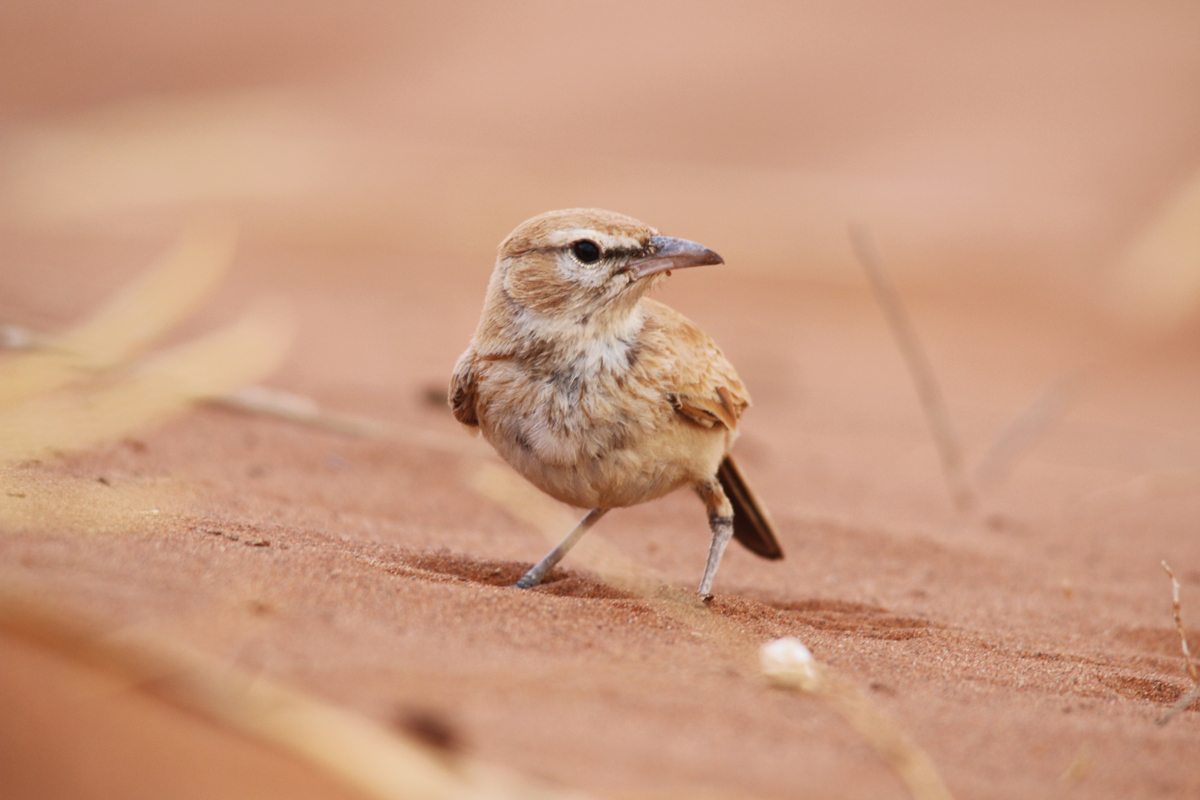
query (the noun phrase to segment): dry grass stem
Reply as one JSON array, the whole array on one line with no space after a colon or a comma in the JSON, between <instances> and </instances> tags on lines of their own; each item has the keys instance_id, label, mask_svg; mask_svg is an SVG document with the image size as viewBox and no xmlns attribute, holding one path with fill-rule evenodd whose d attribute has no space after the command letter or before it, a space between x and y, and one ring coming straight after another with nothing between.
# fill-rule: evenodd
<instances>
[{"instance_id":1,"label":"dry grass stem","mask_svg":"<svg viewBox=\"0 0 1200 800\"><path fill-rule=\"evenodd\" d=\"M1178 714L1190 706L1200 695L1200 674L1194 661L1190 650L1185 629L1182 622L1181 603L1181 586L1166 561L1162 561L1162 566L1172 583L1173 616L1177 631L1180 637L1182 650L1185 660L1186 670L1194 684L1158 722L1159 725L1165 725Z\"/></svg>"},{"instance_id":2,"label":"dry grass stem","mask_svg":"<svg viewBox=\"0 0 1200 800\"><path fill-rule=\"evenodd\" d=\"M1124 482L1096 490L1087 496L1088 501L1096 501L1111 498L1127 502L1141 502L1193 495L1200 492L1200 468L1192 467L1144 474Z\"/></svg>"},{"instance_id":3,"label":"dry grass stem","mask_svg":"<svg viewBox=\"0 0 1200 800\"><path fill-rule=\"evenodd\" d=\"M41 337L36 348L13 354L0 362L0 405L7 405L47 393L67 384L119 366L145 349L169 329L187 317L208 294L228 268L233 250L232 228L214 223L196 227L157 265L123 288L82 322L62 335Z\"/></svg>"},{"instance_id":4,"label":"dry grass stem","mask_svg":"<svg viewBox=\"0 0 1200 800\"><path fill-rule=\"evenodd\" d=\"M1090 747L1085 743L1079 747L1072 761L1059 777L1059 782L1066 786L1075 786L1084 780L1090 771L1095 759Z\"/></svg>"},{"instance_id":5,"label":"dry grass stem","mask_svg":"<svg viewBox=\"0 0 1200 800\"><path fill-rule=\"evenodd\" d=\"M49 338L26 327L14 324L0 325L0 349L13 350L31 350L46 346L49 342Z\"/></svg>"},{"instance_id":6,"label":"dry grass stem","mask_svg":"<svg viewBox=\"0 0 1200 800\"><path fill-rule=\"evenodd\" d=\"M33 457L51 451L83 447L128 434L147 425L157 423L195 401L222 394L261 377L281 360L291 336L290 320L276 309L260 308L222 330L159 354L121 373L108 375L83 387L69 387L7 405L0 419L0 460L12 461Z\"/></svg>"},{"instance_id":7,"label":"dry grass stem","mask_svg":"<svg viewBox=\"0 0 1200 800\"><path fill-rule=\"evenodd\" d=\"M484 458L494 458L494 454L476 438L446 433L428 429L397 425L365 417L322 409L316 401L305 396L263 386L249 386L211 400L214 404L242 412L272 417L349 436L394 441L446 453Z\"/></svg>"},{"instance_id":8,"label":"dry grass stem","mask_svg":"<svg viewBox=\"0 0 1200 800\"><path fill-rule=\"evenodd\" d=\"M891 331L904 358L939 453L948 489L956 508L962 513L973 511L979 504L967 476L963 451L933 368L910 320L900 297L885 271L872 238L864 226L851 225L850 236L854 249L888 321Z\"/></svg>"},{"instance_id":9,"label":"dry grass stem","mask_svg":"<svg viewBox=\"0 0 1200 800\"><path fill-rule=\"evenodd\" d=\"M29 348L0 359L0 462L11 462L53 452L88 446L158 422L194 402L227 393L262 377L281 360L291 336L291 318L279 308L261 306L223 329L139 361L129 363L196 308L228 268L234 243L232 229L215 223L197 226L157 265L127 285L83 321L60 336L27 336Z\"/></svg>"},{"instance_id":10,"label":"dry grass stem","mask_svg":"<svg viewBox=\"0 0 1200 800\"><path fill-rule=\"evenodd\" d=\"M583 800L579 793L566 794L532 782L501 769L460 756L450 762L443 753L396 734L380 724L239 670L176 644L127 633L96 634L97 626L71 619L0 592L0 629L69 658L128 681L132 689L143 691L250 736L282 748L369 796L383 800L517 800Z\"/></svg>"},{"instance_id":11,"label":"dry grass stem","mask_svg":"<svg viewBox=\"0 0 1200 800\"><path fill-rule=\"evenodd\" d=\"M1200 674L1191 654L1185 630L1183 625L1181 611L1181 588L1179 583L1166 561L1162 561L1162 565L1172 583L1173 616L1177 631L1180 637L1182 650L1185 660L1186 668L1189 675L1194 683L1200 682Z\"/></svg>"},{"instance_id":12,"label":"dry grass stem","mask_svg":"<svg viewBox=\"0 0 1200 800\"><path fill-rule=\"evenodd\" d=\"M1160 726L1166 725L1177 715L1191 706L1193 702L1200 699L1200 684L1196 684L1178 700L1166 714L1156 722Z\"/></svg>"},{"instance_id":13,"label":"dry grass stem","mask_svg":"<svg viewBox=\"0 0 1200 800\"><path fill-rule=\"evenodd\" d=\"M1017 414L999 433L980 457L973 472L973 485L980 490L998 486L1006 480L1016 465L1053 426L1067 410L1079 392L1080 380L1077 376L1069 375L1060 377L1048 383L1030 405Z\"/></svg>"},{"instance_id":14,"label":"dry grass stem","mask_svg":"<svg viewBox=\"0 0 1200 800\"><path fill-rule=\"evenodd\" d=\"M763 671L773 685L801 692L822 700L849 724L899 776L915 800L950 800L951 795L928 757L887 717L868 701L856 687L830 671L814 659L806 647L796 639L789 637L771 642L759 649Z\"/></svg>"}]
</instances>

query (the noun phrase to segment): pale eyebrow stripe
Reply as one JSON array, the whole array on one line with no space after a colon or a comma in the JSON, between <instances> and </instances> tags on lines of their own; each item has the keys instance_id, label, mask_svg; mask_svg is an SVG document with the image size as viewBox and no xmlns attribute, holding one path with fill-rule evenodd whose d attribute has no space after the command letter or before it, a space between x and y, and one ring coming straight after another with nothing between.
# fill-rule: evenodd
<instances>
[{"instance_id":1,"label":"pale eyebrow stripe","mask_svg":"<svg viewBox=\"0 0 1200 800\"><path fill-rule=\"evenodd\" d=\"M623 236L618 237L591 229L580 228L563 231L558 231L548 237L549 243L552 247L560 247L581 239L589 239L596 242L603 250L638 250L642 248L641 242L634 238Z\"/></svg>"}]
</instances>

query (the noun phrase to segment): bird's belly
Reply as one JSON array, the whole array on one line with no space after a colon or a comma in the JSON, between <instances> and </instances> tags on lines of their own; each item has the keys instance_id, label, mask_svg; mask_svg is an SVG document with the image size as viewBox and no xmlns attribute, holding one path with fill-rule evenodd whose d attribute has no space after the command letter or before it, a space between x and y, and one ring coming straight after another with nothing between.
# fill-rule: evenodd
<instances>
[{"instance_id":1,"label":"bird's belly","mask_svg":"<svg viewBox=\"0 0 1200 800\"><path fill-rule=\"evenodd\" d=\"M534 485L560 501L582 508L609 508L631 506L663 496L671 491L712 477L729 444L724 428L703 429L679 418L665 402L661 407L639 409L632 413L619 412L610 416L579 414L568 427L536 408L523 414L509 414L502 425L483 425L484 435L506 461Z\"/></svg>"}]
</instances>

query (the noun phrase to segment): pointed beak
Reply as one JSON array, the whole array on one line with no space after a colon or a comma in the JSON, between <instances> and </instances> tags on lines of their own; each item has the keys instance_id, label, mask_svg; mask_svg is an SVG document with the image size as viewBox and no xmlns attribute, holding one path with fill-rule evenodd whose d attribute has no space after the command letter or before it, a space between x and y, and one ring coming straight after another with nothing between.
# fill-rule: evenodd
<instances>
[{"instance_id":1,"label":"pointed beak","mask_svg":"<svg viewBox=\"0 0 1200 800\"><path fill-rule=\"evenodd\" d=\"M656 236L650 238L650 246L653 253L628 265L634 272L638 280L668 270L724 263L723 259L715 252L697 243L682 239Z\"/></svg>"}]
</instances>

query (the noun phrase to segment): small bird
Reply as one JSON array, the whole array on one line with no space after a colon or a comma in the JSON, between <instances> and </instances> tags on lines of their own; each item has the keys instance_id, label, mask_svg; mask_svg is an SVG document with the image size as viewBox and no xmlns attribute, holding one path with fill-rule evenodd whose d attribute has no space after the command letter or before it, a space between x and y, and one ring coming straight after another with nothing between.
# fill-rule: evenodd
<instances>
[{"instance_id":1,"label":"small bird","mask_svg":"<svg viewBox=\"0 0 1200 800\"><path fill-rule=\"evenodd\" d=\"M718 254L694 242L660 236L656 230L631 217L598 209L568 209L541 214L522 223L501 244L476 333L455 367L448 400L458 422L479 432L513 468L541 490L566 504L591 509L564 540L515 584L522 589L536 586L590 527L610 509L644 503L683 487L693 487L705 504L713 537L698 592L709 600L714 578L731 535L753 552L770 560L784 557L771 521L729 454L741 415L750 404L749 393L722 352L699 327L666 305L644 296L674 269L725 263Z\"/></svg>"}]
</instances>

